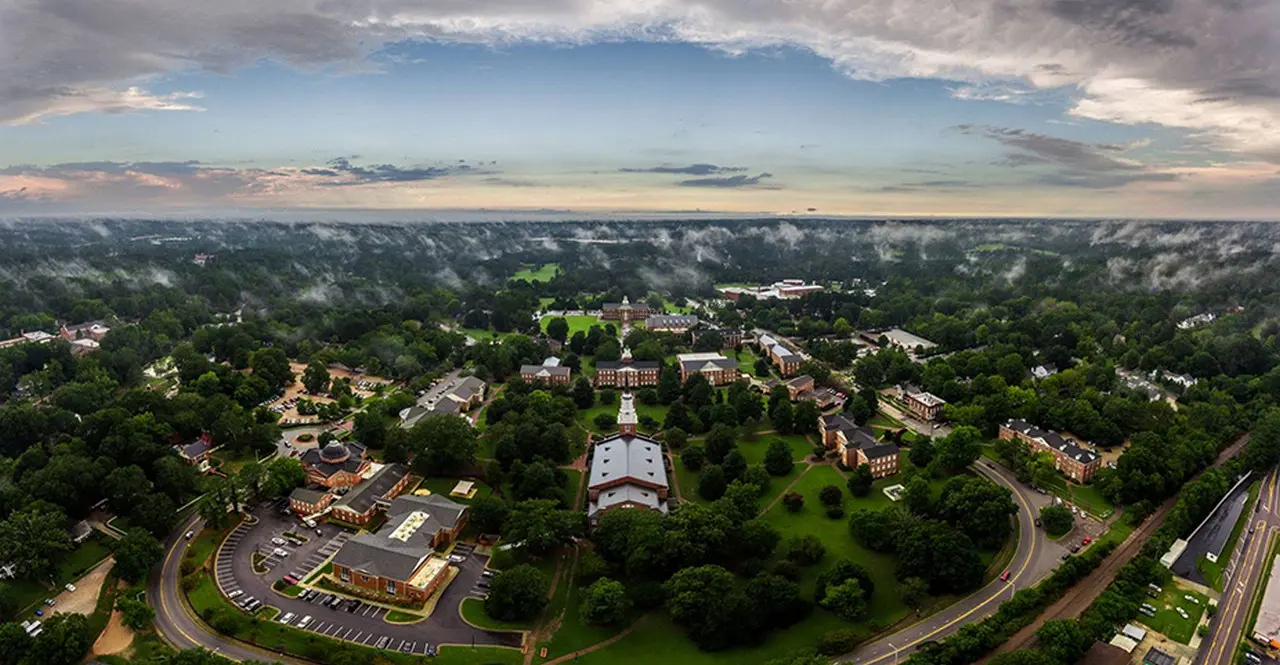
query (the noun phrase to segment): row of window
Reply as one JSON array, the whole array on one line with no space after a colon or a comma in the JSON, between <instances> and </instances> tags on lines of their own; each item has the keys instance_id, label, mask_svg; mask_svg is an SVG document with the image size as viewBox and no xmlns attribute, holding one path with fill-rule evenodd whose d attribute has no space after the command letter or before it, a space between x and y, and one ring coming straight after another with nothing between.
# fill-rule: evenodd
<instances>
[{"instance_id":1,"label":"row of window","mask_svg":"<svg viewBox=\"0 0 1280 665\"><path fill-rule=\"evenodd\" d=\"M339 568L339 579L346 583L351 583L351 577L349 569L343 568ZM386 593L390 595L396 595L397 591L395 580L387 580L385 586ZM368 582L370 577L361 573L359 576L361 582Z\"/></svg>"}]
</instances>

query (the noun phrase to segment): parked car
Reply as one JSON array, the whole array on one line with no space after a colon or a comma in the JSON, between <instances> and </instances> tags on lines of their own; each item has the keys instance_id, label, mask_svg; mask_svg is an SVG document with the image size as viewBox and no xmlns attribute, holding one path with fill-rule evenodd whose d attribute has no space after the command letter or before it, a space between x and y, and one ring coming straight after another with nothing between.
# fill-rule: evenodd
<instances>
[{"instance_id":1,"label":"parked car","mask_svg":"<svg viewBox=\"0 0 1280 665\"><path fill-rule=\"evenodd\" d=\"M238 597L243 594L242 590L236 589L238 590L231 591L228 595L229 598L233 599Z\"/></svg>"},{"instance_id":2,"label":"parked car","mask_svg":"<svg viewBox=\"0 0 1280 665\"><path fill-rule=\"evenodd\" d=\"M309 615L302 617L304 618L297 623L297 628L301 629L305 629L310 623L313 618Z\"/></svg>"},{"instance_id":3,"label":"parked car","mask_svg":"<svg viewBox=\"0 0 1280 665\"><path fill-rule=\"evenodd\" d=\"M1072 546L1071 551L1073 553L1078 553L1080 549L1080 545L1076 545Z\"/></svg>"},{"instance_id":4,"label":"parked car","mask_svg":"<svg viewBox=\"0 0 1280 665\"><path fill-rule=\"evenodd\" d=\"M280 557L286 557L289 555L289 551L282 548L276 548L273 552L274 555Z\"/></svg>"},{"instance_id":5,"label":"parked car","mask_svg":"<svg viewBox=\"0 0 1280 665\"><path fill-rule=\"evenodd\" d=\"M495 577L499 573L496 571L491 569L487 569L482 572L482 576L487 578L491 578Z\"/></svg>"},{"instance_id":6,"label":"parked car","mask_svg":"<svg viewBox=\"0 0 1280 665\"><path fill-rule=\"evenodd\" d=\"M410 653L412 648L412 644L406 641L400 645L400 651L406 653Z\"/></svg>"},{"instance_id":7,"label":"parked car","mask_svg":"<svg viewBox=\"0 0 1280 665\"><path fill-rule=\"evenodd\" d=\"M68 581L66 586L62 587L68 591L75 591L77 586L69 582Z\"/></svg>"},{"instance_id":8,"label":"parked car","mask_svg":"<svg viewBox=\"0 0 1280 665\"><path fill-rule=\"evenodd\" d=\"M1089 536L1085 536L1082 541L1082 545L1087 545L1091 543L1093 539Z\"/></svg>"},{"instance_id":9,"label":"parked car","mask_svg":"<svg viewBox=\"0 0 1280 665\"><path fill-rule=\"evenodd\" d=\"M292 622L296 615L291 612L285 614L278 619L278 622L282 624L288 624Z\"/></svg>"},{"instance_id":10,"label":"parked car","mask_svg":"<svg viewBox=\"0 0 1280 665\"><path fill-rule=\"evenodd\" d=\"M1042 522L1041 518L1037 517L1036 519L1035 517L1034 523L1036 527L1040 527L1042 526Z\"/></svg>"},{"instance_id":11,"label":"parked car","mask_svg":"<svg viewBox=\"0 0 1280 665\"><path fill-rule=\"evenodd\" d=\"M51 598L47 598L49 599L45 599L44 604L51 607L55 605L57 601Z\"/></svg>"},{"instance_id":12,"label":"parked car","mask_svg":"<svg viewBox=\"0 0 1280 665\"><path fill-rule=\"evenodd\" d=\"M377 642L375 648L380 649L384 649L387 645L390 640L390 638L386 636L382 636Z\"/></svg>"},{"instance_id":13,"label":"parked car","mask_svg":"<svg viewBox=\"0 0 1280 665\"><path fill-rule=\"evenodd\" d=\"M1184 599L1190 602L1198 605L1200 602L1198 598L1189 594L1184 594Z\"/></svg>"},{"instance_id":14,"label":"parked car","mask_svg":"<svg viewBox=\"0 0 1280 665\"><path fill-rule=\"evenodd\" d=\"M1175 607L1175 611L1184 619L1189 619L1188 613L1180 607Z\"/></svg>"},{"instance_id":15,"label":"parked car","mask_svg":"<svg viewBox=\"0 0 1280 665\"><path fill-rule=\"evenodd\" d=\"M271 539L271 543L279 547L284 546L287 542L282 538L276 537Z\"/></svg>"},{"instance_id":16,"label":"parked car","mask_svg":"<svg viewBox=\"0 0 1280 665\"><path fill-rule=\"evenodd\" d=\"M447 558L452 563L459 564L466 561L466 557L461 555L452 555Z\"/></svg>"},{"instance_id":17,"label":"parked car","mask_svg":"<svg viewBox=\"0 0 1280 665\"><path fill-rule=\"evenodd\" d=\"M434 657L437 656L437 649L435 645L427 643L424 648L425 654L430 657Z\"/></svg>"}]
</instances>

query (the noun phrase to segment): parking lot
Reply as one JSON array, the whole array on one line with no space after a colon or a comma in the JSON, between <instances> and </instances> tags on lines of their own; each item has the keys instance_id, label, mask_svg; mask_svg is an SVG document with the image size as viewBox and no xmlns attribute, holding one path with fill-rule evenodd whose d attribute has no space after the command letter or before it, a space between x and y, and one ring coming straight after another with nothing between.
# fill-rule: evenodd
<instances>
[{"instance_id":1,"label":"parking lot","mask_svg":"<svg viewBox=\"0 0 1280 665\"><path fill-rule=\"evenodd\" d=\"M460 572L445 589L430 617L410 625L385 622L387 607L337 595L320 588L310 589L303 583L304 592L294 599L272 590L272 583L288 576L302 581L325 562L352 534L336 526L322 524L310 529L295 517L282 515L276 505L268 504L253 511L257 524L243 523L231 532L215 559L217 583L222 592L243 608L248 604L256 611L265 605L279 609L276 621L340 640L407 653L429 655L439 644L476 644L519 647L524 639L521 633L477 629L461 619L457 606L465 597L483 595L484 589L480 587L487 558L474 554L470 546L458 545L454 551L465 558L456 565ZM269 570L264 576L254 573L251 558L254 552L266 553ZM296 545L285 537L286 532L308 537L306 541ZM285 557L274 554L275 549L287 551ZM285 541L283 547L274 542L278 538ZM255 606L250 600L260 601L262 606Z\"/></svg>"}]
</instances>

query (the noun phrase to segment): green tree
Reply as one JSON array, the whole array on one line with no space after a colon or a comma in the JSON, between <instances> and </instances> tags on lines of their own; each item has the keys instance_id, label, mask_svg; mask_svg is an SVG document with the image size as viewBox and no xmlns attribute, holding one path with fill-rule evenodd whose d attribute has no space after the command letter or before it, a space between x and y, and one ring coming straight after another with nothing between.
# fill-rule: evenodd
<instances>
[{"instance_id":1,"label":"green tree","mask_svg":"<svg viewBox=\"0 0 1280 665\"><path fill-rule=\"evenodd\" d=\"M847 486L850 493L856 497L865 497L869 495L873 486L874 481L874 477L868 464L860 464L853 471L847 482Z\"/></svg>"},{"instance_id":2,"label":"green tree","mask_svg":"<svg viewBox=\"0 0 1280 665\"><path fill-rule=\"evenodd\" d=\"M42 626L41 634L32 640L26 654L25 662L32 665L75 665L87 654L93 639L85 615L70 613L59 613L48 619Z\"/></svg>"},{"instance_id":3,"label":"green tree","mask_svg":"<svg viewBox=\"0 0 1280 665\"><path fill-rule=\"evenodd\" d=\"M736 448L735 432L733 428L722 424L716 424L711 429L704 444L704 448L708 461L714 464L720 464L728 453Z\"/></svg>"},{"instance_id":4,"label":"green tree","mask_svg":"<svg viewBox=\"0 0 1280 665\"><path fill-rule=\"evenodd\" d=\"M152 485L142 468L135 465L130 465L117 468L110 472L103 481L104 491L113 510L126 515L130 514L135 506L139 505L144 497L151 492Z\"/></svg>"},{"instance_id":5,"label":"green tree","mask_svg":"<svg viewBox=\"0 0 1280 665\"><path fill-rule=\"evenodd\" d=\"M47 504L36 504L12 514L0 524L0 561L5 561L14 565L19 576L39 580L50 580L61 558L74 547L65 528L66 518L58 509Z\"/></svg>"},{"instance_id":6,"label":"green tree","mask_svg":"<svg viewBox=\"0 0 1280 665\"><path fill-rule=\"evenodd\" d=\"M899 596L904 605L910 608L919 609L926 598L928 594L928 584L922 579L918 577L908 577L899 582Z\"/></svg>"},{"instance_id":7,"label":"green tree","mask_svg":"<svg viewBox=\"0 0 1280 665\"><path fill-rule=\"evenodd\" d=\"M736 582L732 573L718 566L707 565L681 569L663 585L667 597L666 607L673 621L687 630L690 638L703 649L712 650L724 649L735 643L739 636L748 634L753 625L752 614L753 604Z\"/></svg>"},{"instance_id":8,"label":"green tree","mask_svg":"<svg viewBox=\"0 0 1280 665\"><path fill-rule=\"evenodd\" d=\"M897 550L898 554L897 577L901 579L908 577L920 577L929 584L930 592L936 594L958 593L972 589L981 583L985 568L977 548L967 536L942 522L932 521L923 521L901 537Z\"/></svg>"},{"instance_id":9,"label":"green tree","mask_svg":"<svg viewBox=\"0 0 1280 665\"><path fill-rule=\"evenodd\" d=\"M685 430L678 428L672 428L663 432L663 440L673 450L682 448L688 442L688 435Z\"/></svg>"},{"instance_id":10,"label":"green tree","mask_svg":"<svg viewBox=\"0 0 1280 665\"><path fill-rule=\"evenodd\" d=\"M152 567L163 558L163 549L155 537L143 529L135 528L129 530L124 537L114 543L113 548L115 563L114 571L120 578L130 583L138 583L144 580Z\"/></svg>"},{"instance_id":11,"label":"green tree","mask_svg":"<svg viewBox=\"0 0 1280 665\"><path fill-rule=\"evenodd\" d=\"M132 629L140 631L150 628L154 620L155 611L144 602L127 595L120 595L116 601L116 609L122 613L122 619L124 624Z\"/></svg>"},{"instance_id":12,"label":"green tree","mask_svg":"<svg viewBox=\"0 0 1280 665\"><path fill-rule=\"evenodd\" d=\"M1012 517L1018 514L1010 490L984 478L960 476L949 480L943 488L937 508L937 515L956 527L975 541L979 546L994 549L1002 545L1012 530Z\"/></svg>"},{"instance_id":13,"label":"green tree","mask_svg":"<svg viewBox=\"0 0 1280 665\"><path fill-rule=\"evenodd\" d=\"M868 608L868 604L858 580L851 578L837 585L828 588L826 595L822 602L822 607L832 612L844 620L854 622L862 620L866 615Z\"/></svg>"},{"instance_id":14,"label":"green tree","mask_svg":"<svg viewBox=\"0 0 1280 665\"><path fill-rule=\"evenodd\" d=\"M630 610L631 603L625 588L621 582L604 577L597 580L584 590L580 613L586 623L596 625L610 625L620 623L627 615Z\"/></svg>"},{"instance_id":15,"label":"green tree","mask_svg":"<svg viewBox=\"0 0 1280 665\"><path fill-rule=\"evenodd\" d=\"M1067 619L1045 621L1036 632L1037 646L1058 663L1073 663L1079 661L1094 640L1083 627L1079 621Z\"/></svg>"},{"instance_id":16,"label":"green tree","mask_svg":"<svg viewBox=\"0 0 1280 665\"><path fill-rule=\"evenodd\" d=\"M685 449L681 454L681 462L685 468L691 471L698 471L703 468L706 462L706 457L701 446L693 445Z\"/></svg>"},{"instance_id":17,"label":"green tree","mask_svg":"<svg viewBox=\"0 0 1280 665\"><path fill-rule=\"evenodd\" d=\"M1074 527L1074 517L1070 510L1061 505L1049 505L1042 508L1040 512L1040 518L1046 533L1052 536L1059 536L1067 533Z\"/></svg>"},{"instance_id":18,"label":"green tree","mask_svg":"<svg viewBox=\"0 0 1280 665\"><path fill-rule=\"evenodd\" d=\"M816 403L812 400L805 399L800 401L794 406L792 423L790 431L797 434L811 434L816 433L818 420L821 415L821 412Z\"/></svg>"},{"instance_id":19,"label":"green tree","mask_svg":"<svg viewBox=\"0 0 1280 665\"><path fill-rule=\"evenodd\" d=\"M789 537L781 543L781 550L784 557L800 566L808 566L816 564L826 556L826 548L818 537L812 534L807 535Z\"/></svg>"},{"instance_id":20,"label":"green tree","mask_svg":"<svg viewBox=\"0 0 1280 665\"><path fill-rule=\"evenodd\" d=\"M710 464L703 468L699 476L697 491L699 496L709 501L713 501L720 498L724 494L727 487L727 480L724 471L720 465Z\"/></svg>"},{"instance_id":21,"label":"green tree","mask_svg":"<svg viewBox=\"0 0 1280 665\"><path fill-rule=\"evenodd\" d=\"M926 516L932 513L933 507L932 491L927 481L921 475L915 475L905 483L903 493L903 502L909 511L913 514L921 516Z\"/></svg>"},{"instance_id":22,"label":"green tree","mask_svg":"<svg viewBox=\"0 0 1280 665\"><path fill-rule=\"evenodd\" d=\"M488 597L485 601L485 613L495 619L514 622L530 620L536 616L548 602L547 595L549 585L546 578L535 566L521 563L493 579Z\"/></svg>"},{"instance_id":23,"label":"green tree","mask_svg":"<svg viewBox=\"0 0 1280 665\"><path fill-rule=\"evenodd\" d=\"M308 364L305 369L302 376L302 384L309 393L328 393L331 379L326 363L317 358L313 358Z\"/></svg>"},{"instance_id":24,"label":"green tree","mask_svg":"<svg viewBox=\"0 0 1280 665\"><path fill-rule=\"evenodd\" d=\"M250 354L248 364L255 376L261 377L273 391L278 391L290 384L295 379L289 364L288 357L280 347L271 347L257 350Z\"/></svg>"},{"instance_id":25,"label":"green tree","mask_svg":"<svg viewBox=\"0 0 1280 665\"><path fill-rule=\"evenodd\" d=\"M740 480L746 472L747 468L747 462L744 455L736 448L729 451L724 457L721 463L721 467L725 474L726 480L731 481Z\"/></svg>"},{"instance_id":26,"label":"green tree","mask_svg":"<svg viewBox=\"0 0 1280 665\"><path fill-rule=\"evenodd\" d=\"M783 439L775 439L769 444L764 459L764 467L771 475L780 476L788 475L795 468L790 447Z\"/></svg>"},{"instance_id":27,"label":"green tree","mask_svg":"<svg viewBox=\"0 0 1280 665\"><path fill-rule=\"evenodd\" d=\"M914 467L920 469L926 469L935 457L935 446L931 438L922 436L915 441L911 443L908 453L908 457Z\"/></svg>"},{"instance_id":28,"label":"green tree","mask_svg":"<svg viewBox=\"0 0 1280 665\"><path fill-rule=\"evenodd\" d=\"M514 504L503 527L502 532L507 541L513 543L521 543L533 553L544 553L556 546L569 541L583 532L583 516L576 511L560 509L558 501L545 499L523 501Z\"/></svg>"},{"instance_id":29,"label":"green tree","mask_svg":"<svg viewBox=\"0 0 1280 665\"><path fill-rule=\"evenodd\" d=\"M506 501L496 496L486 496L475 499L471 504L469 509L470 517L470 523L475 525L481 532L490 534L499 532L509 516L510 509Z\"/></svg>"},{"instance_id":30,"label":"green tree","mask_svg":"<svg viewBox=\"0 0 1280 665\"><path fill-rule=\"evenodd\" d=\"M974 427L965 425L956 427L949 436L945 437L939 441L936 447L936 457L934 461L942 470L951 473L958 473L972 464L980 457L982 436L980 431Z\"/></svg>"},{"instance_id":31,"label":"green tree","mask_svg":"<svg viewBox=\"0 0 1280 665\"><path fill-rule=\"evenodd\" d=\"M594 390L589 380L583 376L579 376L579 378L575 381L572 392L575 405L580 409L587 409L592 407L595 402L595 395Z\"/></svg>"},{"instance_id":32,"label":"green tree","mask_svg":"<svg viewBox=\"0 0 1280 665\"><path fill-rule=\"evenodd\" d=\"M779 400L776 404L772 405L769 411L769 418L771 423L776 431L784 433L793 431L794 418L792 406L789 400Z\"/></svg>"},{"instance_id":33,"label":"green tree","mask_svg":"<svg viewBox=\"0 0 1280 665\"><path fill-rule=\"evenodd\" d=\"M0 665L18 665L22 660L30 646L31 639L19 623L15 622L7 622L0 625Z\"/></svg>"},{"instance_id":34,"label":"green tree","mask_svg":"<svg viewBox=\"0 0 1280 665\"><path fill-rule=\"evenodd\" d=\"M476 431L466 419L451 415L438 415L425 418L410 430L410 447L414 451L413 466L414 470L425 477L434 474L457 472L472 467L475 463L478 446Z\"/></svg>"},{"instance_id":35,"label":"green tree","mask_svg":"<svg viewBox=\"0 0 1280 665\"><path fill-rule=\"evenodd\" d=\"M842 501L843 494L840 488L835 485L826 485L819 490L819 498L822 503L828 507L840 505Z\"/></svg>"},{"instance_id":36,"label":"green tree","mask_svg":"<svg viewBox=\"0 0 1280 665\"><path fill-rule=\"evenodd\" d=\"M549 320L546 327L546 333L549 338L564 343L568 337L570 328L567 318L561 317L555 317Z\"/></svg>"}]
</instances>

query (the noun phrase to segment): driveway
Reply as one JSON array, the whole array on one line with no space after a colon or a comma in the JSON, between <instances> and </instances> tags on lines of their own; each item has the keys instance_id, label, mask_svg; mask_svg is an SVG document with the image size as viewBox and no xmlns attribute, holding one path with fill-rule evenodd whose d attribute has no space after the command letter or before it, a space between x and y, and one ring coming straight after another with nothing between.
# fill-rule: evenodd
<instances>
[{"instance_id":1,"label":"driveway","mask_svg":"<svg viewBox=\"0 0 1280 665\"><path fill-rule=\"evenodd\" d=\"M239 591L237 600L252 597L279 609L281 614L294 613L294 624L309 615L313 619L305 630L364 645L375 645L383 636L390 639L387 649L424 654L428 644L469 644L520 647L523 637L522 633L492 631L475 628L463 621L459 613L459 603L474 592L488 558L470 553L467 547L458 545L458 553L468 553L468 559L458 566L460 572L445 589L431 617L413 624L391 624L384 620L386 608L363 603L351 610L323 606L318 602L326 594L322 591L311 603L301 598L290 598L274 591L271 584L289 574L304 577L325 561L351 534L335 526L320 525L323 535L318 535L295 518L284 516L269 507L254 510L257 524L242 523L230 535L215 557L218 586L225 595ZM267 560L270 571L263 576L253 572L251 557L254 551L270 552L279 547L271 542L287 530L313 537L301 546L286 545L287 557L270 556Z\"/></svg>"}]
</instances>

